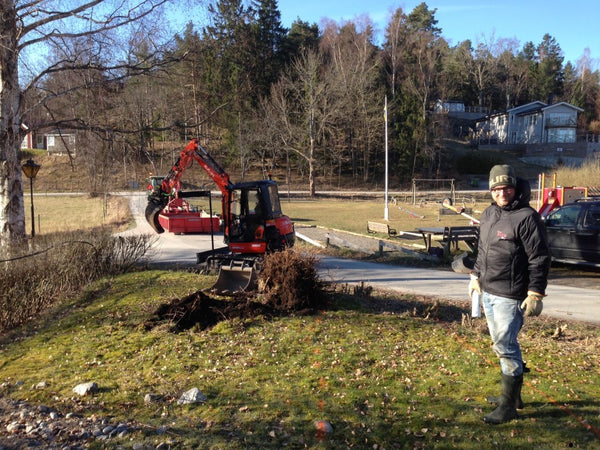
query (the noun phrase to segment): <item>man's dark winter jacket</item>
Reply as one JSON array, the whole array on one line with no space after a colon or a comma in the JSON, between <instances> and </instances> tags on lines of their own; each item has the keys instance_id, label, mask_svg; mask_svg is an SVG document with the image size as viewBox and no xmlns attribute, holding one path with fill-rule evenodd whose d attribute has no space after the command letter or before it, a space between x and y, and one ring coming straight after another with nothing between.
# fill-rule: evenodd
<instances>
[{"instance_id":1,"label":"man's dark winter jacket","mask_svg":"<svg viewBox=\"0 0 600 450\"><path fill-rule=\"evenodd\" d=\"M550 266L550 253L545 228L538 213L529 204L531 193L529 182L518 178L515 199L509 206L501 207L494 203L484 211L481 217L477 260L473 272L478 277L483 290L492 294L517 300L523 300L527 295L528 289L544 295L547 284L547 278Z\"/></svg>"}]
</instances>

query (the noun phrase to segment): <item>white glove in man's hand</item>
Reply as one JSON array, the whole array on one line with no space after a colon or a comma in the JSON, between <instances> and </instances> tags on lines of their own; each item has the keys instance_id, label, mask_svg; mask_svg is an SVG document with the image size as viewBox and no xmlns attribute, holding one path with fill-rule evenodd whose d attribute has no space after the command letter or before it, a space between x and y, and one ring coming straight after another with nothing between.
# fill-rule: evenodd
<instances>
[{"instance_id":1,"label":"white glove in man's hand","mask_svg":"<svg viewBox=\"0 0 600 450\"><path fill-rule=\"evenodd\" d=\"M477 277L471 274L471 278L468 289L469 297L471 299L474 291L481 295L482 292L481 289L479 281Z\"/></svg>"},{"instance_id":2,"label":"white glove in man's hand","mask_svg":"<svg viewBox=\"0 0 600 450\"><path fill-rule=\"evenodd\" d=\"M542 300L544 295L528 290L526 299L521 303L521 309L524 310L524 317L533 316L539 316L543 309L543 304Z\"/></svg>"}]
</instances>

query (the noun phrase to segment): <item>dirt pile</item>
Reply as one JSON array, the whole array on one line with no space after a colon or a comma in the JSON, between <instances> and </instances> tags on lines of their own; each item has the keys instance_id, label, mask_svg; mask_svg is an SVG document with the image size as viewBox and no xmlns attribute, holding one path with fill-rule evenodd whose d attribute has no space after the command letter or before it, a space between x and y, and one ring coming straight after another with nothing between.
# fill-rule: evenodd
<instances>
[{"instance_id":1,"label":"dirt pile","mask_svg":"<svg viewBox=\"0 0 600 450\"><path fill-rule=\"evenodd\" d=\"M258 283L258 297L260 302L284 313L310 311L325 307L326 299L323 290L323 284L319 279L317 269L317 259L311 254L302 254L298 251L291 249L283 251L270 254L265 258L264 266L260 273Z\"/></svg>"},{"instance_id":2,"label":"dirt pile","mask_svg":"<svg viewBox=\"0 0 600 450\"><path fill-rule=\"evenodd\" d=\"M272 318L276 316L311 314L326 306L326 296L323 290L323 285L318 276L315 257L301 254L292 248L266 256L258 280L258 290L236 294L224 299L216 298L200 290L182 298L173 299L168 303L160 305L152 316L144 325L147 331L167 321L171 326L171 331L180 331L196 327L201 330L209 329L224 320L241 319L249 319L257 317Z\"/></svg>"}]
</instances>

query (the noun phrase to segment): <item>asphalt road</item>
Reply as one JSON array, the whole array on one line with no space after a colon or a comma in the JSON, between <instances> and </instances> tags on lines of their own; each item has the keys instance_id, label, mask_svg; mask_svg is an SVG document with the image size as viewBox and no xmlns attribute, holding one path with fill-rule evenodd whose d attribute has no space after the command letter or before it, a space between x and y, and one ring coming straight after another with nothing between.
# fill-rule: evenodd
<instances>
[{"instance_id":1,"label":"asphalt road","mask_svg":"<svg viewBox=\"0 0 600 450\"><path fill-rule=\"evenodd\" d=\"M319 273L323 280L341 283L356 284L364 282L376 288L391 290L402 293L408 293L439 297L450 300L467 300L468 276L450 271L397 266L325 256L320 259ZM222 234L215 235L213 243L210 236L205 234L183 235L175 235L166 232L159 235L147 224L144 215L146 198L144 194L129 194L131 208L137 223L137 227L122 234L141 233L156 236L151 252L147 255L148 263L169 266L189 266L195 264L197 252L225 246ZM600 289L576 287L551 282L548 287L543 314L557 318L600 324Z\"/></svg>"},{"instance_id":2,"label":"asphalt road","mask_svg":"<svg viewBox=\"0 0 600 450\"><path fill-rule=\"evenodd\" d=\"M120 234L122 235L137 234L147 234L153 236L155 239L150 252L146 256L147 263L163 266L190 266L196 264L196 253L201 251L225 247L222 233L216 233L213 240L209 234L176 235L166 232L158 235L147 222L144 215L145 210L147 203L147 198L145 193L141 194L122 194L130 199L130 207L136 222L136 227Z\"/></svg>"},{"instance_id":3,"label":"asphalt road","mask_svg":"<svg viewBox=\"0 0 600 450\"><path fill-rule=\"evenodd\" d=\"M440 297L451 300L468 300L467 292L469 280L467 275L448 271L396 266L337 258L325 257L321 262L321 275L323 279L352 284L357 284L363 281L372 286L398 292ZM557 318L600 324L600 291L595 289L587 289L563 285L549 284L544 302L543 314Z\"/></svg>"}]
</instances>

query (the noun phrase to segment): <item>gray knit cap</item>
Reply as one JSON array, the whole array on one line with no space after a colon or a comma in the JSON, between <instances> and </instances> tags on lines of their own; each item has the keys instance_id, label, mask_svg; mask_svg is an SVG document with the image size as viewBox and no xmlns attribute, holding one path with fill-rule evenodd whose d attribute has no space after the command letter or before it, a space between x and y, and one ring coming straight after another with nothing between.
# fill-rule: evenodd
<instances>
[{"instance_id":1,"label":"gray knit cap","mask_svg":"<svg viewBox=\"0 0 600 450\"><path fill-rule=\"evenodd\" d=\"M509 186L516 187L517 181L514 169L511 165L496 165L490 170L489 183L489 189L491 190L498 186Z\"/></svg>"}]
</instances>

